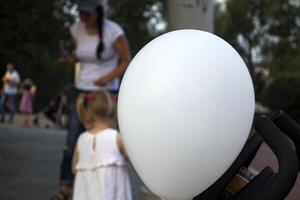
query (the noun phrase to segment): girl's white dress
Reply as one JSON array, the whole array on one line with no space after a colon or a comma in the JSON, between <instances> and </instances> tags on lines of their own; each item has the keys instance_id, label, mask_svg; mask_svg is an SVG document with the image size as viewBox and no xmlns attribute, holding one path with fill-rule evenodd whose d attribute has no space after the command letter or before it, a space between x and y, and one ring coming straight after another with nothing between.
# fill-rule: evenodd
<instances>
[{"instance_id":1,"label":"girl's white dress","mask_svg":"<svg viewBox=\"0 0 300 200\"><path fill-rule=\"evenodd\" d=\"M117 131L109 128L102 131L96 134L92 134L88 132L81 134L78 140L77 145L79 156L79 160L76 166L76 173L74 191L73 200L130 200L132 199L130 183L125 161L117 145Z\"/></svg>"}]
</instances>

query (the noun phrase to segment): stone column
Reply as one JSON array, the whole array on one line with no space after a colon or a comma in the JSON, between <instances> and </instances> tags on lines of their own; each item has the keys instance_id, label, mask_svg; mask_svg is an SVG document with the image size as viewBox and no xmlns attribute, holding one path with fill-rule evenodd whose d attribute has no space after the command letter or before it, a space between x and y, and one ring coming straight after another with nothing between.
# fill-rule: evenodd
<instances>
[{"instance_id":1,"label":"stone column","mask_svg":"<svg viewBox=\"0 0 300 200\"><path fill-rule=\"evenodd\" d=\"M214 24L214 0L168 0L168 30L170 31L180 29L195 29L202 30L210 32L213 32Z\"/></svg>"}]
</instances>

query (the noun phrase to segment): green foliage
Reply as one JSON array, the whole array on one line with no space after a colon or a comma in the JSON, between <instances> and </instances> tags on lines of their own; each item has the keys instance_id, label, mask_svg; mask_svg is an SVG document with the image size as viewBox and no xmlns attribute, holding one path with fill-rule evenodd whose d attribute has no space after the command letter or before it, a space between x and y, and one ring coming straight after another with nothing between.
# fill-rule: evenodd
<instances>
[{"instance_id":1,"label":"green foliage","mask_svg":"<svg viewBox=\"0 0 300 200\"><path fill-rule=\"evenodd\" d=\"M70 39L69 26L73 23L75 16L70 12L74 5L75 0L19 0L18 2L14 1L1 1L0 4L0 66L0 76L5 72L6 63L11 62L15 63L16 67L22 78L30 78L37 84L38 90L36 102L38 108L45 106L59 90L73 83L73 66L65 66L57 63L57 59L61 56L62 51L69 50ZM151 39L160 33L156 28L157 23L162 23L164 19L162 13L164 12L165 0L145 0L147 1L133 0L120 1L118 0L109 0L109 6L108 13L109 17L119 23L126 31L133 54L134 54Z\"/></svg>"},{"instance_id":2,"label":"green foliage","mask_svg":"<svg viewBox=\"0 0 300 200\"><path fill-rule=\"evenodd\" d=\"M272 109L283 109L299 122L300 120L300 72L298 71L300 67L300 0L231 0L227 0L225 4L225 10L218 6L216 10L216 33L229 42L240 54L244 59L249 68L250 72L253 70L254 64L264 65L271 70L271 76L266 85L254 75L253 78L256 94L256 99ZM252 50L256 50L259 54L260 59L255 60Z\"/></svg>"},{"instance_id":3,"label":"green foliage","mask_svg":"<svg viewBox=\"0 0 300 200\"><path fill-rule=\"evenodd\" d=\"M264 38L263 35L266 31L262 28L263 26L263 9L266 5L266 1L256 0L226 0L226 9L224 10L217 8L216 11L216 16L215 20L216 34L219 35L231 44L240 54L243 58L247 65L251 74L252 74L254 69L253 56L253 48L255 48L261 44Z\"/></svg>"},{"instance_id":4,"label":"green foliage","mask_svg":"<svg viewBox=\"0 0 300 200\"><path fill-rule=\"evenodd\" d=\"M1 1L0 6L0 30L0 56L1 76L4 72L7 61L15 63L17 69L20 73L22 79L27 78L31 78L38 86L37 107L41 107L47 104L52 97L56 94L59 89L71 82L73 77L72 68L65 66L58 65L56 61L60 55L64 44L68 44L69 36L68 24L72 23L74 17L70 13L63 11L72 5L70 2L59 0L45 0L41 1L37 0L19 0L18 2L14 1Z\"/></svg>"},{"instance_id":5,"label":"green foliage","mask_svg":"<svg viewBox=\"0 0 300 200\"><path fill-rule=\"evenodd\" d=\"M163 23L164 19L164 15L163 15L165 8L166 0L128 0L124 1L116 0L109 0L108 3L109 6L108 13L109 18L119 23L124 29L127 35L129 42L133 55L138 51L148 42L160 33L155 30L156 25L159 23Z\"/></svg>"},{"instance_id":6,"label":"green foliage","mask_svg":"<svg viewBox=\"0 0 300 200\"><path fill-rule=\"evenodd\" d=\"M298 0L242 0L227 0L225 4L225 9L216 8L216 34L219 35L230 43L241 54L252 73L255 62L263 63L271 68L273 74L279 73L283 70L290 69L290 70L299 69L300 65L299 52L300 54L300 1ZM258 61L253 54L254 48L260 55L260 59Z\"/></svg>"},{"instance_id":7,"label":"green foliage","mask_svg":"<svg viewBox=\"0 0 300 200\"><path fill-rule=\"evenodd\" d=\"M263 47L263 54L268 56L267 63L271 66L273 74L281 73L282 70L291 70L300 69L300 61L299 57L300 53L300 0L288 0L284 1L280 0L274 0L268 4L265 10L265 16L266 24L268 24L268 34L274 38L273 40L268 40Z\"/></svg>"},{"instance_id":8,"label":"green foliage","mask_svg":"<svg viewBox=\"0 0 300 200\"><path fill-rule=\"evenodd\" d=\"M293 118L300 122L300 89L299 84L300 86L300 72L289 72L276 76L269 81L262 95L262 102L273 109L281 109L285 111L290 114Z\"/></svg>"}]
</instances>

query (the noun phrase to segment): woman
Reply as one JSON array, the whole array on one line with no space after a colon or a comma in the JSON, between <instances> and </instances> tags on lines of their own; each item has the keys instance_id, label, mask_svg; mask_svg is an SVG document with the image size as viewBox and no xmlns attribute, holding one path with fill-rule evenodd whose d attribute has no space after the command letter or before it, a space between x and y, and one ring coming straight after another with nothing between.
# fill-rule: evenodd
<instances>
[{"instance_id":1,"label":"woman","mask_svg":"<svg viewBox=\"0 0 300 200\"><path fill-rule=\"evenodd\" d=\"M9 123L12 123L17 109L16 106L16 98L18 91L18 86L20 82L20 78L19 74L12 63L8 63L7 66L7 70L5 74L2 79L3 83L3 93L0 98L0 113L1 117L0 118L0 122L4 123L5 121L5 107L6 103L9 103L10 113Z\"/></svg>"},{"instance_id":2,"label":"woman","mask_svg":"<svg viewBox=\"0 0 300 200\"><path fill-rule=\"evenodd\" d=\"M75 49L72 57L69 58L69 62L74 62L79 61L81 64L81 68L78 79L75 85L76 95L73 99L69 115L69 125L66 146L61 164L60 183L60 188L58 194L54 196L51 200L64 200L68 199L73 180L73 176L71 170L72 157L75 144L80 133L84 131L83 125L80 122L76 110L76 102L79 94L83 94L104 89L108 90L113 95L117 94L119 87L119 78L125 71L130 61L130 52L126 38L122 29L118 24L105 18L104 11L104 6L102 0L80 0L78 3L78 8L80 16L80 22L73 24L70 29L71 34L75 45Z\"/></svg>"}]
</instances>

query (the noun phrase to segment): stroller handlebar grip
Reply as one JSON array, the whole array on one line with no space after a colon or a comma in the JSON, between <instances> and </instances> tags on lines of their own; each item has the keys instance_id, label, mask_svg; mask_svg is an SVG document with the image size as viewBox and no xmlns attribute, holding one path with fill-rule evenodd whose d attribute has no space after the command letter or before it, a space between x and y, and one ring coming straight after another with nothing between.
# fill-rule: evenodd
<instances>
[{"instance_id":1,"label":"stroller handlebar grip","mask_svg":"<svg viewBox=\"0 0 300 200\"><path fill-rule=\"evenodd\" d=\"M280 200L285 198L293 186L295 182L297 177L298 167L298 159L290 141L288 139L277 127L272 121L271 119L263 115L262 115L255 119L255 128L267 144L272 150L275 154L278 160L279 170L270 184L266 185L262 190L263 190L259 198L260 199L269 199L276 200L276 199Z\"/></svg>"}]
</instances>

